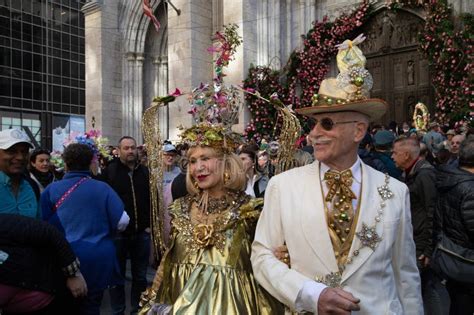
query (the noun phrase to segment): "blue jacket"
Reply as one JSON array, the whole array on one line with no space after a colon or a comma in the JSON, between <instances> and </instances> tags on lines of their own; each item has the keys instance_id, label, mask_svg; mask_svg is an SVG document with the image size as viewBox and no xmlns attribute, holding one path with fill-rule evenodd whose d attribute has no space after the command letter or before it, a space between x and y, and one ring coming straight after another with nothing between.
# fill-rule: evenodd
<instances>
[{"instance_id":1,"label":"blue jacket","mask_svg":"<svg viewBox=\"0 0 474 315\"><path fill-rule=\"evenodd\" d=\"M57 227L65 236L81 263L81 271L87 283L89 291L102 290L111 285L117 285L123 282L120 272L112 236L124 211L123 203L110 186L103 182L89 178L76 188L54 212L53 208L58 200L76 183L82 178L90 176L90 172L68 172L61 181L54 182L47 186L41 196L40 202L43 219Z\"/></svg>"}]
</instances>

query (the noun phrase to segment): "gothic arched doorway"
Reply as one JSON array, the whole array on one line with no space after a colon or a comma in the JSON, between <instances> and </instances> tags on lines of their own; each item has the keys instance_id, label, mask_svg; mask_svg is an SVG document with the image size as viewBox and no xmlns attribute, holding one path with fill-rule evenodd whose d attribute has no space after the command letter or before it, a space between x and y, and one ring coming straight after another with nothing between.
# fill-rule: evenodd
<instances>
[{"instance_id":1,"label":"gothic arched doorway","mask_svg":"<svg viewBox=\"0 0 474 315\"><path fill-rule=\"evenodd\" d=\"M432 109L434 97L427 61L418 50L418 33L423 29L424 21L416 15L403 10L393 11L385 9L380 11L361 27L361 31L366 35L367 39L361 44L361 48L367 58L367 68L374 77L374 86L370 96L385 99L390 105L389 110L382 120L383 124L393 120L400 124L411 121L414 108L417 102L422 102Z\"/></svg>"}]
</instances>

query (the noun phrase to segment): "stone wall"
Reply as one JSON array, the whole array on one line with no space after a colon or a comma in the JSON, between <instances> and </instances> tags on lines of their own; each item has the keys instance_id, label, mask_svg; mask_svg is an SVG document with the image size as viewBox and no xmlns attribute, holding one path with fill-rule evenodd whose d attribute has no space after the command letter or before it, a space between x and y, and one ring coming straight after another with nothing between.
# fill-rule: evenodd
<instances>
[{"instance_id":1,"label":"stone wall","mask_svg":"<svg viewBox=\"0 0 474 315\"><path fill-rule=\"evenodd\" d=\"M301 36L310 29L314 20L321 20L325 14L332 19L344 12L352 11L361 1L350 0L171 0L173 4L182 11L180 15L170 6L165 10L160 0L150 0L156 15L163 24L159 34L150 33L155 31L148 18L143 16L142 1L118 0L94 0L87 3L84 8L86 19L86 112L87 128L91 128L90 123L95 116L96 125L113 144L122 135L132 135L141 142L141 116L154 95L163 95L178 88L187 93L201 82L210 82L213 76L212 57L206 50L212 43L212 33L222 27L218 24L237 23L244 42L237 52L236 59L229 65L225 82L237 85L244 80L251 64L268 65L278 70L285 65L291 52L301 46ZM161 112L162 135L176 141L180 125L189 126L193 123L188 112L189 106L186 97L182 97ZM474 12L474 0L450 0L456 12ZM234 127L235 131L242 131L251 117L244 107L239 117L239 124ZM386 0L372 1L376 10L386 6Z\"/></svg>"}]
</instances>

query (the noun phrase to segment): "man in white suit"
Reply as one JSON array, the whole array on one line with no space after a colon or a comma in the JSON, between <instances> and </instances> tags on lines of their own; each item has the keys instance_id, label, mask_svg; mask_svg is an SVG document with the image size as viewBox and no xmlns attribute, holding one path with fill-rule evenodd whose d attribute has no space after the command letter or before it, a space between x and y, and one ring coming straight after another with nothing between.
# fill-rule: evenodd
<instances>
[{"instance_id":1,"label":"man in white suit","mask_svg":"<svg viewBox=\"0 0 474 315\"><path fill-rule=\"evenodd\" d=\"M355 44L361 42L359 38L353 42L347 41L340 45L337 60L340 73L337 79L327 79L322 82L319 92L313 98L313 106L299 109L299 113L310 117L316 123L310 134L315 151L316 161L312 164L285 172L272 178L266 190L264 208L258 223L251 258L255 277L264 288L294 311L320 314L350 314L352 310L360 314L423 314L419 274L416 265L415 246L413 240L408 190L404 184L369 167L360 160L357 154L358 145L365 135L369 121L377 120L386 112L387 104L382 100L369 98L368 94L372 84L372 78L365 68L365 57ZM285 263L275 258L274 251L286 243L291 264Z\"/></svg>"}]
</instances>

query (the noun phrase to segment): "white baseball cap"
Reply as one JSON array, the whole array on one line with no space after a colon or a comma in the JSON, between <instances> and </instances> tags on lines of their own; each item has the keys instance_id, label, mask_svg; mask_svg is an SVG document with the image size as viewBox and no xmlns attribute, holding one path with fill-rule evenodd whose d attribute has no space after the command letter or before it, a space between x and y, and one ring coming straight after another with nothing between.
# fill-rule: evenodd
<instances>
[{"instance_id":1,"label":"white baseball cap","mask_svg":"<svg viewBox=\"0 0 474 315\"><path fill-rule=\"evenodd\" d=\"M0 131L0 149L4 150L8 149L14 145L20 143L24 143L28 144L32 149L33 146L25 132L19 129L5 129L7 130Z\"/></svg>"},{"instance_id":2,"label":"white baseball cap","mask_svg":"<svg viewBox=\"0 0 474 315\"><path fill-rule=\"evenodd\" d=\"M166 152L172 152L177 153L177 150L175 146L171 144L165 144L163 147L163 151Z\"/></svg>"}]
</instances>

